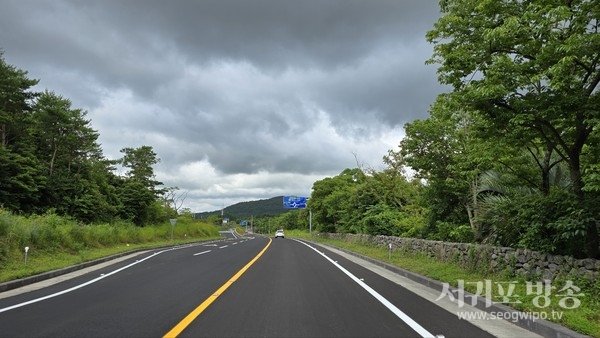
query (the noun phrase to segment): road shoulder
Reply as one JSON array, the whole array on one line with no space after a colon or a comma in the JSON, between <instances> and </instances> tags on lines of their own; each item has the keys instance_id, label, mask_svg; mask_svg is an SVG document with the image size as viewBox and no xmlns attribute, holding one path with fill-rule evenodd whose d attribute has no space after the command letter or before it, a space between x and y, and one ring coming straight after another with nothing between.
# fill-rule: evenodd
<instances>
[{"instance_id":1,"label":"road shoulder","mask_svg":"<svg viewBox=\"0 0 600 338\"><path fill-rule=\"evenodd\" d=\"M486 309L465 304L460 308L461 312L479 313L473 318L488 318L486 319L463 319L497 337L571 337L575 338L588 337L564 327L546 320L540 319L535 320L522 318L526 316L506 316L510 318L519 318L515 321L498 319L490 319L490 314L502 311L506 313L520 312L501 304L494 304ZM411 272L386 263L340 248L320 243L311 242L366 268L398 284L431 302L454 314L459 310L456 303L452 301L447 297L438 300L443 289L443 283ZM484 305L484 300L476 302Z\"/></svg>"}]
</instances>

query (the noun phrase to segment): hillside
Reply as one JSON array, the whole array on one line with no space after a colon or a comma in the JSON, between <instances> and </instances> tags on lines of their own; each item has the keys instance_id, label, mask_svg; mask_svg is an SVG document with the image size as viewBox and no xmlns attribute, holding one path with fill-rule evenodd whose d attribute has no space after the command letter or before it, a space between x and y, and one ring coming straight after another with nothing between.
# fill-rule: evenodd
<instances>
[{"instance_id":1,"label":"hillside","mask_svg":"<svg viewBox=\"0 0 600 338\"><path fill-rule=\"evenodd\" d=\"M225 217L236 218L247 218L253 216L277 216L290 210L288 209L283 209L283 196L272 197L274 198L253 201L241 202L224 208L223 213ZM199 218L204 218L210 215L221 215L221 210L198 213L194 213L194 217Z\"/></svg>"}]
</instances>

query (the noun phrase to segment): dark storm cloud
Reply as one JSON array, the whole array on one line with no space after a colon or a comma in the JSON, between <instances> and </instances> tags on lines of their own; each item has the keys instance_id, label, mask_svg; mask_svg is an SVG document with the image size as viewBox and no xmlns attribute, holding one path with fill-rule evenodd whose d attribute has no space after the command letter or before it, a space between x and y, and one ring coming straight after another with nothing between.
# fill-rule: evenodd
<instances>
[{"instance_id":1,"label":"dark storm cloud","mask_svg":"<svg viewBox=\"0 0 600 338\"><path fill-rule=\"evenodd\" d=\"M247 1L207 0L166 1L146 0L108 1L73 1L3 0L0 4L0 46L7 62L41 80L39 88L51 90L71 100L74 106L88 111L107 157L118 158L120 148L151 145L162 160L158 169L158 177L167 185L190 191L190 208L206 208L218 199L269 197L287 191L291 194L306 194L314 180L341 172L344 168L356 166L357 159L375 165L389 148L399 144L403 123L427 116L427 110L441 89L436 80L435 67L424 65L433 48L425 42L425 34L439 17L437 1L420 0L362 1L341 0L307 1L251 0Z\"/></svg>"}]
</instances>

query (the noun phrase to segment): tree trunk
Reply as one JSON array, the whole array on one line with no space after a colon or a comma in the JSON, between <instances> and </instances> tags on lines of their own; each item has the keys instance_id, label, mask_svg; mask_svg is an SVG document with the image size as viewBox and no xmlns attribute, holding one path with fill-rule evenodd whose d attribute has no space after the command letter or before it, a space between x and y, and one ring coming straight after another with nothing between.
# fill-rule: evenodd
<instances>
[{"instance_id":1,"label":"tree trunk","mask_svg":"<svg viewBox=\"0 0 600 338\"><path fill-rule=\"evenodd\" d=\"M478 242L482 242L483 236L480 223L478 219L478 178L479 177L475 176L470 184L471 188L471 196L470 202L465 203L465 207L468 215L470 226L473 232L475 241Z\"/></svg>"},{"instance_id":2,"label":"tree trunk","mask_svg":"<svg viewBox=\"0 0 600 338\"><path fill-rule=\"evenodd\" d=\"M585 192L583 190L583 184L580 167L579 153L575 152L577 155L571 154L570 159L570 175L573 187L573 191L581 208L585 208L586 204L585 202L586 198ZM596 221L589 221L586 227L586 254L588 258L600 258L598 226Z\"/></svg>"}]
</instances>

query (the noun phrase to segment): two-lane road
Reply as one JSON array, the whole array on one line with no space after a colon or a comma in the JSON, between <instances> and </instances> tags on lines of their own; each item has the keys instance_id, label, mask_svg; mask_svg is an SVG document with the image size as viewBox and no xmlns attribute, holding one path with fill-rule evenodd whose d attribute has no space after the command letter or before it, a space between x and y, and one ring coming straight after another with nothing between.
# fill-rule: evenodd
<instances>
[{"instance_id":1,"label":"two-lane road","mask_svg":"<svg viewBox=\"0 0 600 338\"><path fill-rule=\"evenodd\" d=\"M430 303L425 305L423 300L397 285L347 261L336 263L343 259L338 257L332 262L307 245L297 241L277 239L259 261L237 281L235 287L225 293L181 334L190 337L236 336L267 337L352 337L417 337L442 334L447 337L490 337L487 333L463 321L459 321L449 313ZM365 285L374 284L388 291L392 298L387 300L399 307L421 314L422 323L407 323L389 308L351 277L365 280ZM335 265L341 264L352 269L356 275L349 276Z\"/></svg>"},{"instance_id":2,"label":"two-lane road","mask_svg":"<svg viewBox=\"0 0 600 338\"><path fill-rule=\"evenodd\" d=\"M7 337L116 337L160 337L167 334L194 337L257 337L368 337L417 337L441 335L448 337L491 337L488 333L389 280L338 255L311 244L290 239L255 238L237 238L149 252L45 288L0 299L0 337Z\"/></svg>"}]
</instances>

